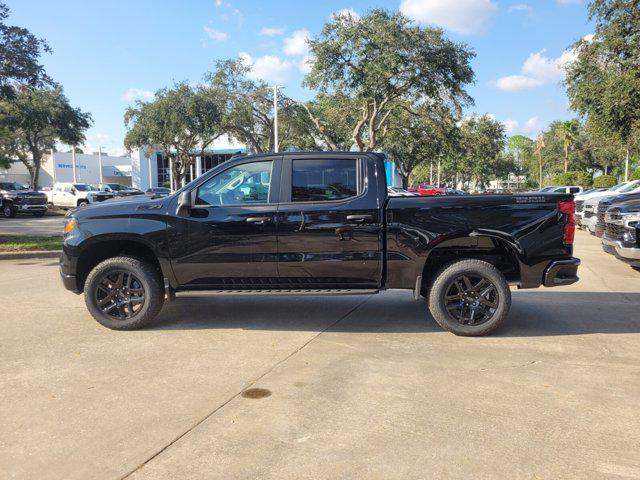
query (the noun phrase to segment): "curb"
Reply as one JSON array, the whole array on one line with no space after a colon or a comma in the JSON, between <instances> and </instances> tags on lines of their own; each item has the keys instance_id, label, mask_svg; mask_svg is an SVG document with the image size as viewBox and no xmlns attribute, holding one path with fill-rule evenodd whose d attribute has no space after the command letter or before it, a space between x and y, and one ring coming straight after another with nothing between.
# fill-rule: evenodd
<instances>
[{"instance_id":1,"label":"curb","mask_svg":"<svg viewBox=\"0 0 640 480\"><path fill-rule=\"evenodd\" d=\"M35 251L13 252L0 252L0 260L27 259L40 259L55 258L59 258L62 253L62 250L54 250L52 251Z\"/></svg>"}]
</instances>

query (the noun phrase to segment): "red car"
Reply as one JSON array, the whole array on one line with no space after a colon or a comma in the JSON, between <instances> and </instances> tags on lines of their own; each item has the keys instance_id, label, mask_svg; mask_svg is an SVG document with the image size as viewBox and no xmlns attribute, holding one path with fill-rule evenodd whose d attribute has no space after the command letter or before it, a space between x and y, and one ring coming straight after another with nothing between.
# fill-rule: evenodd
<instances>
[{"instance_id":1,"label":"red car","mask_svg":"<svg viewBox=\"0 0 640 480\"><path fill-rule=\"evenodd\" d=\"M417 193L422 196L445 195L445 190L436 186L430 185L420 185L422 186L408 188L409 192Z\"/></svg>"}]
</instances>

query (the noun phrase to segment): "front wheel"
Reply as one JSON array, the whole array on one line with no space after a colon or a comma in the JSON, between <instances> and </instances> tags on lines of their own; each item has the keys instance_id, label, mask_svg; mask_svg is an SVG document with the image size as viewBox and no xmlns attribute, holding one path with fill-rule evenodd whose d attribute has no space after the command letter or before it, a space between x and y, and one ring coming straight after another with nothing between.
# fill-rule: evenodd
<instances>
[{"instance_id":1,"label":"front wheel","mask_svg":"<svg viewBox=\"0 0 640 480\"><path fill-rule=\"evenodd\" d=\"M506 318L510 309L511 301L511 293L507 282L503 274L490 263L475 259L467 259L454 262L444 266L435 276L428 295L430 312L438 324L444 329L461 336L480 336L488 334L496 330Z\"/></svg>"},{"instance_id":2,"label":"front wheel","mask_svg":"<svg viewBox=\"0 0 640 480\"><path fill-rule=\"evenodd\" d=\"M8 203L3 206L2 211L4 217L7 218L15 218L17 214L17 208L15 208L12 204Z\"/></svg>"},{"instance_id":3,"label":"front wheel","mask_svg":"<svg viewBox=\"0 0 640 480\"><path fill-rule=\"evenodd\" d=\"M129 330L141 328L155 318L163 306L164 296L160 273L151 264L133 257L122 256L108 259L98 264L89 274L85 282L84 293L86 306L93 317L101 324L111 329L118 330Z\"/></svg>"}]
</instances>

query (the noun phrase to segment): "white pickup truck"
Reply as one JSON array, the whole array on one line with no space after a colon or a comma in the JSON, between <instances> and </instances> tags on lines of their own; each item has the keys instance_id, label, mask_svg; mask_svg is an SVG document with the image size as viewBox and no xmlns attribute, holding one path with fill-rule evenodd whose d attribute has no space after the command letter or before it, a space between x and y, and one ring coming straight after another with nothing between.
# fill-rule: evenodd
<instances>
[{"instance_id":1,"label":"white pickup truck","mask_svg":"<svg viewBox=\"0 0 640 480\"><path fill-rule=\"evenodd\" d=\"M114 198L113 194L108 192L102 191L92 185L81 183L56 183L51 190L46 192L49 204L58 207L71 208L82 207L91 204L97 203L109 199Z\"/></svg>"}]
</instances>

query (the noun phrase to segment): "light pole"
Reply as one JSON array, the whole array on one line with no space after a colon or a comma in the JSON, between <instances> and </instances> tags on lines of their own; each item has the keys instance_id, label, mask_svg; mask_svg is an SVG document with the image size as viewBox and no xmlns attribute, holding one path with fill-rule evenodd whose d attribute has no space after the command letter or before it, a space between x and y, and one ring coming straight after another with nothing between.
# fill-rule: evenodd
<instances>
[{"instance_id":1,"label":"light pole","mask_svg":"<svg viewBox=\"0 0 640 480\"><path fill-rule=\"evenodd\" d=\"M98 154L99 172L99 182L102 186L103 182L103 174L102 167L103 169L102 156L102 148L103 147L99 146Z\"/></svg>"},{"instance_id":2,"label":"light pole","mask_svg":"<svg viewBox=\"0 0 640 480\"><path fill-rule=\"evenodd\" d=\"M277 94L278 90L286 87L275 85L273 87L273 97L274 119L274 152L278 152L279 148L278 139L278 112L277 99L278 101Z\"/></svg>"}]
</instances>

